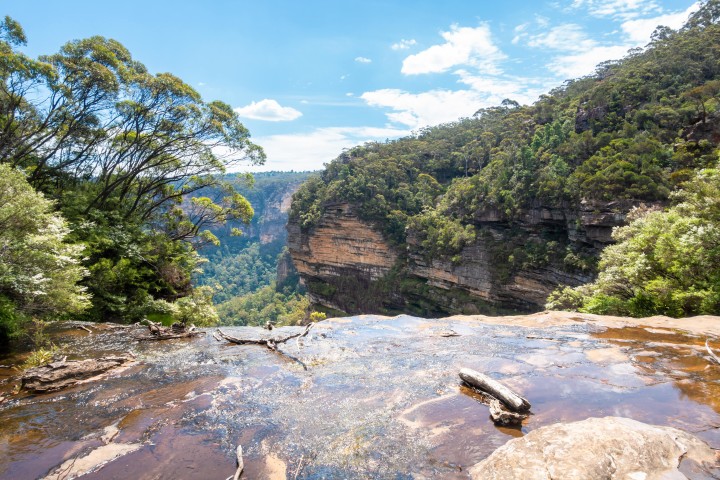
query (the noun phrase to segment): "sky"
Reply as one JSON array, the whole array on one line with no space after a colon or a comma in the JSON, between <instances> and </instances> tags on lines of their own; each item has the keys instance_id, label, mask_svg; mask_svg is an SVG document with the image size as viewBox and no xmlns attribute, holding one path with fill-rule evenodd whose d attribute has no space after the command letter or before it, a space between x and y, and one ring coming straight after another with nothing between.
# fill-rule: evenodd
<instances>
[{"instance_id":1,"label":"sky","mask_svg":"<svg viewBox=\"0 0 720 480\"><path fill-rule=\"evenodd\" d=\"M526 105L569 79L591 74L598 62L622 58L629 49L646 46L656 25L679 28L698 4L691 0L385 0L252 0L122 0L0 0L4 12L23 25L29 43L21 50L32 56L55 53L66 41L98 35L118 40L153 73L171 72L193 87L207 100L220 100L232 106L252 135L253 142L264 147L268 158L264 166L244 170L317 170L347 148L369 141L381 141L405 136L424 127L472 116L478 109L498 105L506 97Z\"/></svg>"}]
</instances>

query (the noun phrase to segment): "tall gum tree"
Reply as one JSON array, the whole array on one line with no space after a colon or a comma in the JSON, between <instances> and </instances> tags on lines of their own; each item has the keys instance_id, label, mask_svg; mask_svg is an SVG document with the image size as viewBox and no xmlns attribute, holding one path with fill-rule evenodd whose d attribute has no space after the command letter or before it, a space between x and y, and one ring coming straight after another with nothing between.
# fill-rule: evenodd
<instances>
[{"instance_id":1,"label":"tall gum tree","mask_svg":"<svg viewBox=\"0 0 720 480\"><path fill-rule=\"evenodd\" d=\"M17 50L27 42L21 26L7 16L0 24L0 163L25 172L30 185L54 199L73 227L74 239L88 243L90 277L86 282L97 301L105 295L117 307L151 297L174 299L189 293L189 273L194 267L192 247L216 242L208 227L231 221L249 222L254 212L245 198L223 184L223 175L230 169L265 162L264 150L250 141L250 134L229 105L218 101L205 102L194 89L170 73L151 74L120 42L98 36L69 42L55 54L32 59ZM207 187L218 193L214 197L202 196ZM103 315L104 306L96 314Z\"/></svg>"}]
</instances>

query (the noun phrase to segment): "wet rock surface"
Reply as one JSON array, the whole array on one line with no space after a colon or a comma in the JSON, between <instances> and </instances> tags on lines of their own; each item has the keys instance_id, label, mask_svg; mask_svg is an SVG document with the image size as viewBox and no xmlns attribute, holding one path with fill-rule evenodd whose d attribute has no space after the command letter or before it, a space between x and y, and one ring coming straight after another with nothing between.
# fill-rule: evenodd
<instances>
[{"instance_id":1,"label":"wet rock surface","mask_svg":"<svg viewBox=\"0 0 720 480\"><path fill-rule=\"evenodd\" d=\"M97 359L92 359L68 361L58 361L29 369L22 375L22 389L36 393L49 392L63 389L91 379L133 360L132 356L111 356Z\"/></svg>"},{"instance_id":2,"label":"wet rock surface","mask_svg":"<svg viewBox=\"0 0 720 480\"><path fill-rule=\"evenodd\" d=\"M720 448L720 367L710 362L704 344L719 345L720 318L705 317L685 324L689 333L662 319L601 321L596 317L569 315L543 315L499 318L468 317L428 320L406 316L391 318L368 316L334 319L316 324L307 336L282 343L282 351L301 360L306 367L263 346L217 342L210 333L204 337L138 343L126 329L61 330L54 338L71 360L135 353L138 363L102 380L43 395L11 394L19 382L17 372L0 368L0 395L9 397L0 407L0 479L34 479L57 473L71 464L82 465L83 479L226 478L235 472L235 446L243 445L246 478L352 479L367 478L423 478L468 479L471 468L507 442L545 426L611 415L687 431L714 448ZM532 402L532 414L517 427L495 426L477 393L462 386L457 373L464 367L474 369L500 381ZM22 364L22 355L0 359L1 365ZM247 329L222 327L228 335L247 335Z\"/></svg>"},{"instance_id":3,"label":"wet rock surface","mask_svg":"<svg viewBox=\"0 0 720 480\"><path fill-rule=\"evenodd\" d=\"M713 472L720 473L719 457L706 443L687 433L674 428L653 426L625 418L615 417L589 418L584 421L546 426L531 432L523 438L511 440L470 470L471 478L481 480L499 480L604 479L677 479L703 475L714 479Z\"/></svg>"}]
</instances>

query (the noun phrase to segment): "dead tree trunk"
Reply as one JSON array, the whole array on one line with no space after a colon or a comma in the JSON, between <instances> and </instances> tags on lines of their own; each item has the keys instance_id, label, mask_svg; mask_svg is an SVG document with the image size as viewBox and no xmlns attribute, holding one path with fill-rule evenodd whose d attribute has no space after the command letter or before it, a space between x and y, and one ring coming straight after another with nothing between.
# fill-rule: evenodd
<instances>
[{"instance_id":1,"label":"dead tree trunk","mask_svg":"<svg viewBox=\"0 0 720 480\"><path fill-rule=\"evenodd\" d=\"M459 374L460 378L469 385L488 393L499 400L510 409L517 412L523 412L529 410L531 406L528 400L513 391L504 385L488 376L476 371L466 368L462 368Z\"/></svg>"},{"instance_id":2,"label":"dead tree trunk","mask_svg":"<svg viewBox=\"0 0 720 480\"><path fill-rule=\"evenodd\" d=\"M310 323L302 330L298 330L298 327L281 327L268 330L262 329L258 327L237 327L245 329L244 335L238 337L229 335L217 329L213 336L219 341L223 339L232 343L242 345L250 344L263 345L273 351L285 356L301 365L307 371L307 365L299 359L279 349L277 344L282 344L294 338L299 339L306 336L314 324Z\"/></svg>"},{"instance_id":3,"label":"dead tree trunk","mask_svg":"<svg viewBox=\"0 0 720 480\"><path fill-rule=\"evenodd\" d=\"M263 345L272 350L277 350L277 344L284 343L292 339L306 336L314 324L310 323L302 331L288 330L293 327L284 327L276 328L272 330L254 329L247 327L249 330L247 334L240 337L231 336L223 332L219 329L216 332L218 336L232 343L243 345L246 344L252 344Z\"/></svg>"}]
</instances>

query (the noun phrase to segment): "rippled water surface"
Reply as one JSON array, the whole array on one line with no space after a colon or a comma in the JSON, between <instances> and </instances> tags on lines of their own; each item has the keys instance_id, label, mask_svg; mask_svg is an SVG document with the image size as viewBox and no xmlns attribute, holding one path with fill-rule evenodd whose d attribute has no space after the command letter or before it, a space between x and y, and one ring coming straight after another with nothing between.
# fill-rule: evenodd
<instances>
[{"instance_id":1,"label":"rippled water surface","mask_svg":"<svg viewBox=\"0 0 720 480\"><path fill-rule=\"evenodd\" d=\"M59 332L56 342L64 344L70 360L133 351L139 362L101 381L46 395L13 395L0 406L0 479L69 478L86 471L85 479L224 479L235 473L235 445L244 446L245 478L391 478L467 478L466 470L512 438L547 424L610 415L624 416L649 423L674 426L695 434L720 449L720 367L709 364L702 338L670 330L653 328L602 329L583 323L569 326L538 328L486 324L463 319L427 320L404 316L391 319L365 316L321 322L304 338L280 346L290 357L257 345L234 345L216 341L210 334L200 338L152 342L134 342L126 330L97 330L92 334L75 328ZM488 410L471 391L461 386L457 374L462 366L485 372L523 394L532 404L532 415L520 429L496 428L489 419ZM0 369L0 395L11 391L16 383L11 369ZM2 364L15 363L19 358L4 358ZM232 335L234 328L222 329Z\"/></svg>"}]
</instances>

